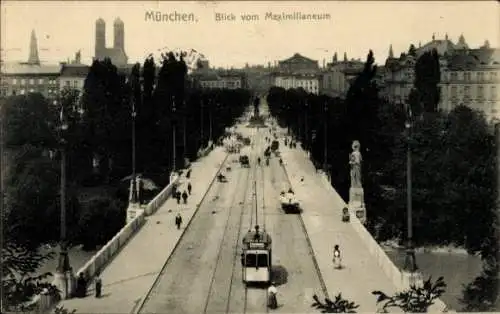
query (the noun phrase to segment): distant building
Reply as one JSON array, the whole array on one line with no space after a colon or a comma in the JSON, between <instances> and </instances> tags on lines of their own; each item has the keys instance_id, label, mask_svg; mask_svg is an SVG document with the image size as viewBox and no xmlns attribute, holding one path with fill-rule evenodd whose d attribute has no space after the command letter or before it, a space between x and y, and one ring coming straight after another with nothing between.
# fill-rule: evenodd
<instances>
[{"instance_id":1,"label":"distant building","mask_svg":"<svg viewBox=\"0 0 500 314\"><path fill-rule=\"evenodd\" d=\"M52 102L56 100L58 96L58 80L60 73L61 65L44 65L40 63L38 52L36 35L34 29L31 34L28 62L22 63L2 63L1 68L2 78L1 76L0 92L1 96L23 95L30 93L38 92L45 96L48 100Z\"/></svg>"},{"instance_id":2,"label":"distant building","mask_svg":"<svg viewBox=\"0 0 500 314\"><path fill-rule=\"evenodd\" d=\"M272 81L274 86L281 87L285 89L289 89L302 88L310 93L319 94L321 76L318 61L310 59L299 54L295 53L292 57L278 62L278 66L272 74Z\"/></svg>"},{"instance_id":3,"label":"distant building","mask_svg":"<svg viewBox=\"0 0 500 314\"><path fill-rule=\"evenodd\" d=\"M357 60L347 60L346 54L344 54L344 61L337 61L336 54L331 63L328 63L326 69L322 72L321 89L320 93L333 97L338 97L345 98L352 82L363 69L364 67L364 62Z\"/></svg>"},{"instance_id":4,"label":"distant building","mask_svg":"<svg viewBox=\"0 0 500 314\"><path fill-rule=\"evenodd\" d=\"M493 49L489 47L489 43L486 41L485 45L477 49L468 49L447 58L444 64L441 68L441 81L440 85L441 93L439 109L447 112L459 105L464 105L482 111L489 121L500 122L500 99L498 90L500 85L500 49Z\"/></svg>"},{"instance_id":5,"label":"distant building","mask_svg":"<svg viewBox=\"0 0 500 314\"><path fill-rule=\"evenodd\" d=\"M102 60L106 58L110 59L112 63L118 67L127 65L128 58L125 52L124 43L125 36L124 33L124 24L120 18L116 18L114 22L114 43L112 48L106 48L106 28L105 21L100 17L96 22L95 45L95 59Z\"/></svg>"},{"instance_id":6,"label":"distant building","mask_svg":"<svg viewBox=\"0 0 500 314\"><path fill-rule=\"evenodd\" d=\"M89 65L81 64L80 53L78 52L75 57L75 61L69 64L63 63L61 65L61 71L59 79L59 86L60 90L67 88L76 89L80 91L83 91L85 81L90 69Z\"/></svg>"},{"instance_id":7,"label":"distant building","mask_svg":"<svg viewBox=\"0 0 500 314\"><path fill-rule=\"evenodd\" d=\"M231 89L246 88L246 79L245 74L237 71L227 70L200 70L193 72L191 76L194 80L201 88L206 89Z\"/></svg>"},{"instance_id":8,"label":"distant building","mask_svg":"<svg viewBox=\"0 0 500 314\"><path fill-rule=\"evenodd\" d=\"M415 65L419 57L426 52L436 49L440 56L445 56L452 55L460 51L466 50L469 48L463 35L460 36L456 44L451 41L446 34L444 39L436 39L433 33L432 40L423 46L416 47L414 54L406 53L402 53L399 58L394 57L392 46L390 44L388 56L385 63L385 75L383 79L383 88L380 93L390 101L395 102L402 103L407 101L415 79Z\"/></svg>"}]
</instances>

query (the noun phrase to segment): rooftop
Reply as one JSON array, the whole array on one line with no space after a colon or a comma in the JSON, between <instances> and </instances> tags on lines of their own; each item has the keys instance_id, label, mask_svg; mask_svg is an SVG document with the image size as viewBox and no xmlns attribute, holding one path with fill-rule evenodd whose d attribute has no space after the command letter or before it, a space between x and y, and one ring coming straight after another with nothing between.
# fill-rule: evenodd
<instances>
[{"instance_id":1,"label":"rooftop","mask_svg":"<svg viewBox=\"0 0 500 314\"><path fill-rule=\"evenodd\" d=\"M76 77L85 77L88 75L90 68L88 65L82 64L63 64L61 71L61 76Z\"/></svg>"},{"instance_id":2,"label":"rooftop","mask_svg":"<svg viewBox=\"0 0 500 314\"><path fill-rule=\"evenodd\" d=\"M40 75L45 74L52 75L50 74L56 75L60 73L61 69L61 65L53 65L35 64L21 63L18 62L14 63L2 63L1 68L1 73L7 75Z\"/></svg>"}]
</instances>

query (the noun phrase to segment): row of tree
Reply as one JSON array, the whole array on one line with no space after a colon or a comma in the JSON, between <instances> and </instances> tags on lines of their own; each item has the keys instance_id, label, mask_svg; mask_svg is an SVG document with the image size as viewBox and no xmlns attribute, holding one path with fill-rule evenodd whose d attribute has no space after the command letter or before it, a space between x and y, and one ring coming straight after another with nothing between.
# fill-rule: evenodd
<instances>
[{"instance_id":1,"label":"row of tree","mask_svg":"<svg viewBox=\"0 0 500 314\"><path fill-rule=\"evenodd\" d=\"M58 242L60 232L60 199L61 153L63 147L66 154L67 204L66 226L68 231L67 240L74 244L83 244L84 248L91 249L108 241L125 223L129 181L125 179L132 171L132 124L135 119L136 139L137 172L153 180L157 186L167 185L171 171L183 167L185 159L194 160L200 148L206 147L210 141L219 139L244 111L251 98L248 90L201 90L196 83L188 79L186 65L181 56L168 53L157 67L153 58L148 58L143 65L136 64L130 73L123 73L108 60L93 62L85 82L83 92L71 89L64 89L56 106L52 105L39 93L11 97L1 100L3 139L2 146L5 150L6 167L2 179L4 183L2 217L4 241L2 256L11 256L10 264L16 265L11 275L2 278L4 290L10 296L2 301L15 305L28 294L32 295L40 290L25 286L11 277L16 274L26 276L35 270L45 258L36 253L42 244ZM30 282L39 287L36 278ZM30 290L19 294L22 289Z\"/></svg>"},{"instance_id":2,"label":"row of tree","mask_svg":"<svg viewBox=\"0 0 500 314\"><path fill-rule=\"evenodd\" d=\"M412 179L414 241L419 245L445 245L452 244L465 247L471 253L480 252L484 260L488 260L486 272L491 273L498 269L498 233L496 179L496 151L495 136L482 113L463 106L458 107L448 114L438 112L439 90L437 86L439 75L439 65L437 53L433 51L424 54L417 60L415 87L411 93L408 106L392 103L380 97L378 88L373 79L377 69L373 55L370 50L364 69L353 81L345 99L308 94L302 89L286 90L274 87L269 92L267 98L270 109L282 126L288 126L291 133L301 141L303 147L311 152L311 158L317 167L326 167L334 187L344 199L348 200L349 178L348 158L353 140L360 140L363 159L362 175L368 219L368 228L379 241L391 239L406 240L406 180L407 150L411 149L413 174ZM494 299L495 289L486 294Z\"/></svg>"}]
</instances>

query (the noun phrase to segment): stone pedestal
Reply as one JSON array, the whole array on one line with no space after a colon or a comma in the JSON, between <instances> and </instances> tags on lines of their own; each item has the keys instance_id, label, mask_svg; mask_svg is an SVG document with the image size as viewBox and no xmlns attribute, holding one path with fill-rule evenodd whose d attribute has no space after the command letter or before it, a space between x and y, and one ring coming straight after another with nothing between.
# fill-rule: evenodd
<instances>
[{"instance_id":1,"label":"stone pedestal","mask_svg":"<svg viewBox=\"0 0 500 314\"><path fill-rule=\"evenodd\" d=\"M127 217L126 222L127 224L135 218L138 214L141 209L139 204L137 203L129 203L129 205L127 209Z\"/></svg>"},{"instance_id":2,"label":"stone pedestal","mask_svg":"<svg viewBox=\"0 0 500 314\"><path fill-rule=\"evenodd\" d=\"M401 271L402 276L401 289L405 290L410 289L410 285L414 285L417 287L422 287L423 285L423 278L421 273L419 272L413 272Z\"/></svg>"},{"instance_id":3,"label":"stone pedestal","mask_svg":"<svg viewBox=\"0 0 500 314\"><path fill-rule=\"evenodd\" d=\"M62 272L56 271L54 274L54 284L59 291L59 295L62 301L63 300L71 298L74 294L76 286L76 280L72 270L68 270L70 271Z\"/></svg>"},{"instance_id":4,"label":"stone pedestal","mask_svg":"<svg viewBox=\"0 0 500 314\"><path fill-rule=\"evenodd\" d=\"M357 188L351 187L349 191L349 203L348 205L351 217L353 215L354 215L359 219L361 223L365 224L366 222L366 211L364 199L364 192L363 188Z\"/></svg>"}]
</instances>

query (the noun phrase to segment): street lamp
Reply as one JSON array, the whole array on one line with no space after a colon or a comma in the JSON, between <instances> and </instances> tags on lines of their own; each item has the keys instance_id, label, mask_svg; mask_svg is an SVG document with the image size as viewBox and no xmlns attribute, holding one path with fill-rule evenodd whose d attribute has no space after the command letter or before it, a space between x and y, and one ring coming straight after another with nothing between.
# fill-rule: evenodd
<instances>
[{"instance_id":1,"label":"street lamp","mask_svg":"<svg viewBox=\"0 0 500 314\"><path fill-rule=\"evenodd\" d=\"M416 262L415 252L413 243L412 220L412 165L411 152L412 130L412 114L411 109L407 103L407 119L405 123L405 127L407 132L407 234L406 253L405 257L404 270L410 274L410 284L413 278L414 281L414 274L418 269Z\"/></svg>"},{"instance_id":2,"label":"street lamp","mask_svg":"<svg viewBox=\"0 0 500 314\"><path fill-rule=\"evenodd\" d=\"M135 101L131 100L131 107L132 129L132 175L131 182L132 196L131 203L136 204L138 199L136 184L136 129L135 131L136 125L136 114Z\"/></svg>"},{"instance_id":3,"label":"street lamp","mask_svg":"<svg viewBox=\"0 0 500 314\"><path fill-rule=\"evenodd\" d=\"M55 275L56 284L61 294L62 300L70 297L73 291L73 286L74 278L72 272L72 268L69 261L67 246L66 225L66 146L66 140L65 138L68 127L62 102L60 103L61 107L60 116L60 129L61 133L60 140L61 164L60 196L60 252Z\"/></svg>"},{"instance_id":4,"label":"street lamp","mask_svg":"<svg viewBox=\"0 0 500 314\"><path fill-rule=\"evenodd\" d=\"M327 173L327 166L328 150L327 152L328 146L327 147L328 139L327 140L328 133L328 129L327 131L328 125L328 117L327 112L328 110L327 103L325 100L324 107L324 128L323 126L324 132L324 137L323 135L324 141L324 155L323 160L324 158L323 167L326 175Z\"/></svg>"}]
</instances>

